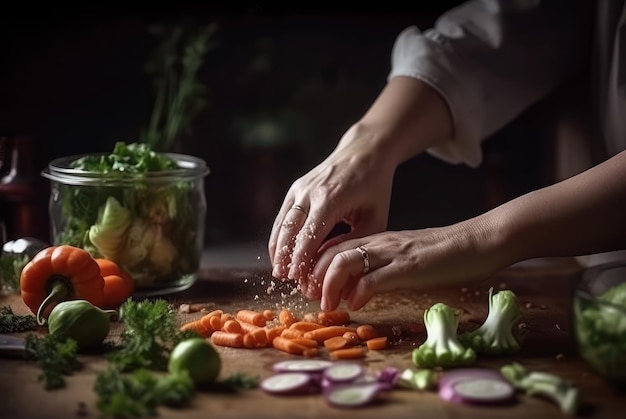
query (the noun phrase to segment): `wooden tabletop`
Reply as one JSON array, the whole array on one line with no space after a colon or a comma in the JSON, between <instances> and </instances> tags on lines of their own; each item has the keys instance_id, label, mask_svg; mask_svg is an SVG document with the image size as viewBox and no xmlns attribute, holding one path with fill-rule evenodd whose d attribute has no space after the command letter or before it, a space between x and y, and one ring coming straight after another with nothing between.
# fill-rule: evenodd
<instances>
[{"instance_id":1,"label":"wooden tabletop","mask_svg":"<svg viewBox=\"0 0 626 419\"><path fill-rule=\"evenodd\" d=\"M554 373L570 381L580 389L582 404L579 417L602 418L622 417L626 407L626 396L600 379L578 355L570 330L571 291L582 269L571 260L553 259L530 262L507 269L487 280L467 287L421 293L404 291L377 296L361 310L350 313L353 322L373 324L393 337L394 344L386 350L368 352L366 362L369 369L374 372L388 366L404 369L412 367L411 350L425 338L424 333L412 333L410 324L422 323L424 310L436 302L442 302L463 310L459 331L474 328L483 321L488 309L487 294L489 287L513 290L517 296L528 328L522 351L512 356L495 357L479 356L475 365L495 369L516 360L529 369ZM441 400L435 392L396 389L384 394L372 405L356 409L340 409L328 406L320 394L284 397L270 396L258 388L233 394L198 392L189 407L179 410L160 407L159 418L351 418L417 418L552 418L561 416L558 407L549 401L520 394L512 405L494 407L458 405ZM47 392L37 379L39 371L34 364L17 358L0 358L0 418L44 418L101 417L95 406L96 398L93 387L97 373L107 365L103 357L80 355L85 367L67 379L67 388ZM297 294L288 294L264 270L220 267L215 269L203 268L195 285L181 293L163 297L176 306L186 303L201 303L233 313L242 308L277 309L286 305L303 313L317 311L320 307ZM275 362L293 357L271 349L237 349L217 347L223 360L222 377L234 372L244 372L264 378L272 374L271 366ZM17 295L0 296L0 306L10 305L16 313L29 313ZM179 314L181 322L201 316L201 313ZM114 326L111 333L120 333ZM322 351L319 357L328 357Z\"/></svg>"}]
</instances>

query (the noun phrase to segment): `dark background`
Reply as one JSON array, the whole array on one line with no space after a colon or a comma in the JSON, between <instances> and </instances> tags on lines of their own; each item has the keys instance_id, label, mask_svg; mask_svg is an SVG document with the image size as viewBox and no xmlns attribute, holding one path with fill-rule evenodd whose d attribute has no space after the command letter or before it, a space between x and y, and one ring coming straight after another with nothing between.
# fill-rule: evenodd
<instances>
[{"instance_id":1,"label":"dark background","mask_svg":"<svg viewBox=\"0 0 626 419\"><path fill-rule=\"evenodd\" d=\"M27 9L4 13L0 19L0 136L25 135L33 139L32 169L39 188L34 206L38 216L33 235L47 236L47 183L38 175L51 159L67 155L111 150L116 141L135 141L147 123L155 99L150 77L144 72L145 63L156 42L147 29L155 23L218 24L217 46L209 52L198 76L209 90L209 104L193 122L193 132L177 144L177 151L205 158L212 172L205 180L208 206L206 245L267 239L274 216L290 183L327 156L348 126L362 115L383 87L390 68L390 52L397 34L411 24L427 30L441 13L460 2L449 1L434 2L416 2L410 6L386 3L376 8L344 9L303 6L275 8L261 4L214 7L210 5L153 6L148 9L86 6ZM426 227L453 222L476 214L548 181L550 174L544 167L550 147L537 147L543 140L537 129L546 113L533 108L485 143L485 163L478 169L448 165L424 154L402 165L396 174L389 229ZM273 130L275 141L265 142L256 134L261 126ZM6 149L0 156L0 174L7 172L10 158ZM9 236L18 234L12 227L8 219ZM0 201L6 211L10 203Z\"/></svg>"}]
</instances>

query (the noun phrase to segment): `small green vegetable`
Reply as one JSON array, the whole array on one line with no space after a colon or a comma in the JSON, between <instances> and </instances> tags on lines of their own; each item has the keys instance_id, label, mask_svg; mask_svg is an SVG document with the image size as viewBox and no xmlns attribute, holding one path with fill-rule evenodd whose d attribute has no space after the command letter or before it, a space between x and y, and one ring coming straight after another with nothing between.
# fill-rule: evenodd
<instances>
[{"instance_id":1,"label":"small green vegetable","mask_svg":"<svg viewBox=\"0 0 626 419\"><path fill-rule=\"evenodd\" d=\"M525 367L515 362L511 364L505 365L501 368L501 372L504 377L514 385L516 389L521 390L530 396L539 396L550 400L556 403L564 414L569 415L575 415L579 406L579 390L569 382L551 373L528 371Z\"/></svg>"},{"instance_id":2,"label":"small green vegetable","mask_svg":"<svg viewBox=\"0 0 626 419\"><path fill-rule=\"evenodd\" d=\"M48 325L49 333L56 336L60 341L64 341L68 339L73 339L77 344L79 350L83 350L93 348L101 344L107 338L110 328L110 317L117 313L113 310L104 311L85 300L71 300L59 303L53 308L48 319Z\"/></svg>"},{"instance_id":3,"label":"small green vegetable","mask_svg":"<svg viewBox=\"0 0 626 419\"><path fill-rule=\"evenodd\" d=\"M205 338L191 338L182 341L176 345L170 355L168 366L169 373L178 373L187 371L195 384L211 384L216 380L220 372L222 364L220 356L216 349Z\"/></svg>"},{"instance_id":4,"label":"small green vegetable","mask_svg":"<svg viewBox=\"0 0 626 419\"><path fill-rule=\"evenodd\" d=\"M520 350L520 344L514 333L522 318L521 311L517 301L516 295L510 290L502 290L494 294L493 288L489 288L489 310L487 318L479 328L473 331L460 334L459 339L462 344L475 350L477 354L497 355L510 354L514 353Z\"/></svg>"},{"instance_id":5,"label":"small green vegetable","mask_svg":"<svg viewBox=\"0 0 626 419\"><path fill-rule=\"evenodd\" d=\"M416 369L406 368L401 374L398 382L400 386L420 390L429 390L435 388L438 382L437 374L431 369Z\"/></svg>"},{"instance_id":6,"label":"small green vegetable","mask_svg":"<svg viewBox=\"0 0 626 419\"><path fill-rule=\"evenodd\" d=\"M452 367L472 364L476 359L476 352L471 348L464 347L458 340L457 332L460 316L458 311L443 303L437 303L424 311L424 322L426 327L427 337L426 341L418 347L412 351L412 359L414 364L418 367L424 368L445 367Z\"/></svg>"}]
</instances>

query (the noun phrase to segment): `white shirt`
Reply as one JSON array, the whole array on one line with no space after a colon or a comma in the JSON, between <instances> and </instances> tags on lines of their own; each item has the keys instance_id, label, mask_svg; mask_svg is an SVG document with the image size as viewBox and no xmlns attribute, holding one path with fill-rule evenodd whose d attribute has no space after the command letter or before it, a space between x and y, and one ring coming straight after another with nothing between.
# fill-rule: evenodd
<instances>
[{"instance_id":1,"label":"white shirt","mask_svg":"<svg viewBox=\"0 0 626 419\"><path fill-rule=\"evenodd\" d=\"M513 119L528 107L570 79L591 68L597 140L606 146L604 153L607 157L626 149L626 8L623 0L600 0L582 3L587 9L577 7L578 2L569 0L475 0L465 3L443 14L431 29L422 32L415 26L405 29L397 38L392 51L392 67L389 77L406 76L421 79L437 90L448 104L454 123L454 139L427 150L433 155L453 164L464 163L472 167L478 167L482 160L481 142Z\"/></svg>"}]
</instances>

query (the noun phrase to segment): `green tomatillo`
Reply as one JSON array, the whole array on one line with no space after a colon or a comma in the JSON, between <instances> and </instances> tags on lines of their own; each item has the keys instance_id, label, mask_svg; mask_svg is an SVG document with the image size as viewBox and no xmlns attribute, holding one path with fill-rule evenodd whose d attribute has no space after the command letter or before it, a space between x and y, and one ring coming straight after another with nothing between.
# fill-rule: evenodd
<instances>
[{"instance_id":1,"label":"green tomatillo","mask_svg":"<svg viewBox=\"0 0 626 419\"><path fill-rule=\"evenodd\" d=\"M220 372L222 364L220 356L214 346L207 340L203 338L189 338L177 344L170 355L168 363L168 371L172 373L179 373L186 370L195 384L211 384L216 380Z\"/></svg>"},{"instance_id":2,"label":"green tomatillo","mask_svg":"<svg viewBox=\"0 0 626 419\"><path fill-rule=\"evenodd\" d=\"M49 333L56 336L61 340L72 339L76 341L79 350L86 350L100 345L108 336L110 329L110 319L118 313L114 310L102 310L85 300L70 300L58 303L51 312L48 318L48 327Z\"/></svg>"}]
</instances>

